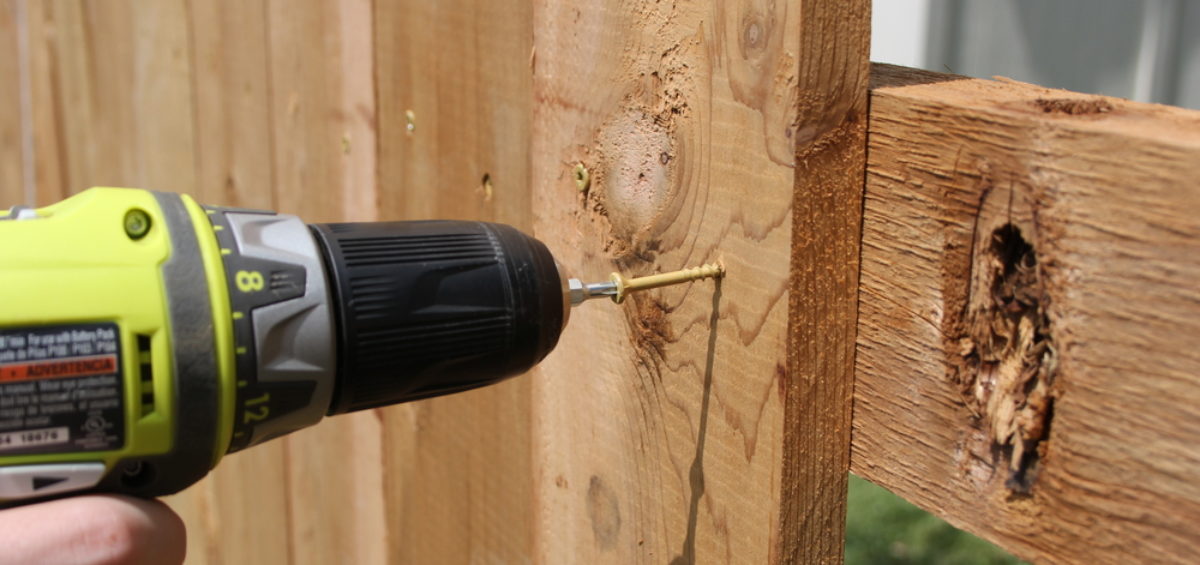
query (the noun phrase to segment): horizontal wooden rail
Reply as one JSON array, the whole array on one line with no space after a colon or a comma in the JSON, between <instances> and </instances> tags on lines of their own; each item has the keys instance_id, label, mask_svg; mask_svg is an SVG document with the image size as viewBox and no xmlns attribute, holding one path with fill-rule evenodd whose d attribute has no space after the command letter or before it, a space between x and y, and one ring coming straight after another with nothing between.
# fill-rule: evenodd
<instances>
[{"instance_id":1,"label":"horizontal wooden rail","mask_svg":"<svg viewBox=\"0 0 1200 565\"><path fill-rule=\"evenodd\" d=\"M979 80L876 65L872 77L851 469L921 506L1030 560L1054 563L1185 562L1200 552L1200 203L1200 112L1047 89L1010 81Z\"/></svg>"}]
</instances>

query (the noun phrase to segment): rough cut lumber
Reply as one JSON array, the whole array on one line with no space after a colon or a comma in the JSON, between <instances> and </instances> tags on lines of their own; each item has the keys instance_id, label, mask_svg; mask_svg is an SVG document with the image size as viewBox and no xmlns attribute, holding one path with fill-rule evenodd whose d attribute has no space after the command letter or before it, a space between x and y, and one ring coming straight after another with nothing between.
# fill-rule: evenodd
<instances>
[{"instance_id":1,"label":"rough cut lumber","mask_svg":"<svg viewBox=\"0 0 1200 565\"><path fill-rule=\"evenodd\" d=\"M571 2L540 0L534 3L532 172L535 232L572 272L595 279L617 269L633 276L722 260L729 275L718 284L704 282L632 296L622 308L590 303L576 310L558 348L533 375L536 560L540 562L675 563L840 561L841 540L803 548L799 527L823 528L833 537L842 530L853 331L849 320L833 320L828 335L808 338L835 348L822 360L789 362L789 305L823 306L815 321L853 310L853 288L830 288L838 281L852 285L857 198L861 190L867 4L791 0L777 3ZM818 262L798 287L831 293L828 299L792 300L791 268L797 147L813 209L797 213L805 229L817 226L817 209L839 214L822 222L846 221L846 231L813 236L835 249L806 256ZM799 421L799 404L829 401L839 431L796 454L785 443ZM785 454L815 457L830 467L817 473L814 463L785 459ZM813 511L813 524L796 519ZM783 484L813 478L808 485Z\"/></svg>"},{"instance_id":2,"label":"rough cut lumber","mask_svg":"<svg viewBox=\"0 0 1200 565\"><path fill-rule=\"evenodd\" d=\"M1189 562L1200 550L1200 348L1200 185L1200 113L1048 89L1007 81L974 80L877 65L871 100L852 463L852 471L1030 560L1052 563Z\"/></svg>"},{"instance_id":3,"label":"rough cut lumber","mask_svg":"<svg viewBox=\"0 0 1200 565\"><path fill-rule=\"evenodd\" d=\"M529 3L482 0L425 1L375 2L375 51L379 98L379 218L384 219L473 219L506 222L528 231L531 221L529 173L530 113L532 109L530 55L532 39ZM521 378L480 390L381 410L387 513L387 563L528 563L532 561L534 482L536 473L531 454L530 379Z\"/></svg>"},{"instance_id":4,"label":"rough cut lumber","mask_svg":"<svg viewBox=\"0 0 1200 565\"><path fill-rule=\"evenodd\" d=\"M852 394L854 378L863 183L866 157L867 85L869 74L870 2L829 1L803 2L799 80L800 100L796 138L797 146L789 300L788 383L785 393L785 406L782 515L780 561L790 563L841 563L844 549Z\"/></svg>"}]
</instances>

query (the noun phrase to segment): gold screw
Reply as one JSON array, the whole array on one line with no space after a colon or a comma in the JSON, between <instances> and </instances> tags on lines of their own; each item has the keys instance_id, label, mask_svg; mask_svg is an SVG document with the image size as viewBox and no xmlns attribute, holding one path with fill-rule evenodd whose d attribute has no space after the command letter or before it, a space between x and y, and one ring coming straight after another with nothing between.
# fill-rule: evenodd
<instances>
[{"instance_id":1,"label":"gold screw","mask_svg":"<svg viewBox=\"0 0 1200 565\"><path fill-rule=\"evenodd\" d=\"M573 170L573 178L576 184L578 191L583 192L589 188L590 184L590 175L588 170L583 163L577 163Z\"/></svg>"},{"instance_id":2,"label":"gold screw","mask_svg":"<svg viewBox=\"0 0 1200 565\"><path fill-rule=\"evenodd\" d=\"M611 273L611 281L615 285L616 293L612 295L614 302L619 303L623 302L628 293L655 288L710 278L719 278L725 275L724 267L718 263L714 263L677 271L629 279L618 273Z\"/></svg>"}]
</instances>

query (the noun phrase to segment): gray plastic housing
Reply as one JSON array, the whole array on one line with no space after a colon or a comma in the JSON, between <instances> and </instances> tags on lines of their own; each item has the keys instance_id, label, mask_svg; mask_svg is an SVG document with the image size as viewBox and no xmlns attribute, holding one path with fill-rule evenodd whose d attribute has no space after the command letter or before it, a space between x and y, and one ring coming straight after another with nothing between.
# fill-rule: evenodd
<instances>
[{"instance_id":1,"label":"gray plastic housing","mask_svg":"<svg viewBox=\"0 0 1200 565\"><path fill-rule=\"evenodd\" d=\"M239 361L237 398L234 413L234 435L230 451L242 449L317 423L327 412L334 388L336 357L331 300L321 257L312 235L306 224L295 216L252 211L227 210L222 212L236 247L224 255L235 325L235 339Z\"/></svg>"}]
</instances>

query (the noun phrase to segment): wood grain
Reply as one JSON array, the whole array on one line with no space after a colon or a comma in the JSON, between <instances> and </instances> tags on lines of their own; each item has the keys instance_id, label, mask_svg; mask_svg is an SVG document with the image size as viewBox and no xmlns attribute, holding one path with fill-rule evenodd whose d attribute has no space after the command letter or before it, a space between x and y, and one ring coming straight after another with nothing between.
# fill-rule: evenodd
<instances>
[{"instance_id":1,"label":"wood grain","mask_svg":"<svg viewBox=\"0 0 1200 565\"><path fill-rule=\"evenodd\" d=\"M267 209L275 208L271 151L266 25L265 2L192 2L187 4L193 74L188 79L194 90L196 187L195 197L206 203ZM196 564L293 562L286 451L284 441L265 444L253 450L225 457L210 476L181 494L168 498L168 503L182 515L189 530L188 563ZM261 513L275 518L263 520Z\"/></svg>"},{"instance_id":2,"label":"wood grain","mask_svg":"<svg viewBox=\"0 0 1200 565\"><path fill-rule=\"evenodd\" d=\"M309 221L372 219L375 212L363 203L375 198L374 90L371 69L373 38L368 1L296 5L266 2L190 3L196 76L199 177L205 182L199 196L209 202L271 209L297 214ZM321 426L227 457L208 479L171 500L193 530L189 561L215 563L326 563L347 560L364 563L382 563L387 538L383 514L381 432L375 414L368 412L325 422Z\"/></svg>"},{"instance_id":3,"label":"wood grain","mask_svg":"<svg viewBox=\"0 0 1200 565\"><path fill-rule=\"evenodd\" d=\"M187 191L208 203L276 209L301 214L310 221L372 218L375 180L374 101L370 2L317 3L300 7L268 2L163 2L145 6L128 2L96 3L59 1L31 3L24 22L29 33L37 198L44 204L96 184ZM281 563L330 562L349 557L359 562L383 562L385 546L379 423L371 413L341 419L316 430L228 457L211 477L169 500L190 526L189 563Z\"/></svg>"},{"instance_id":4,"label":"wood grain","mask_svg":"<svg viewBox=\"0 0 1200 565\"><path fill-rule=\"evenodd\" d=\"M21 56L19 23L20 18L19 5L16 0L2 0L0 4L0 210L6 210L13 205L30 203L25 201L24 128L23 121L27 118L23 114L21 101L23 86L21 67L23 63Z\"/></svg>"},{"instance_id":5,"label":"wood grain","mask_svg":"<svg viewBox=\"0 0 1200 565\"><path fill-rule=\"evenodd\" d=\"M266 9L271 145L275 210L297 214L309 222L374 219L374 211L360 204L375 200L375 106L371 2L357 1L309 3L267 2ZM287 482L286 511L290 529L288 563L382 563L388 535L383 493L384 463L379 422L375 414L369 412L329 420L283 439Z\"/></svg>"},{"instance_id":6,"label":"wood grain","mask_svg":"<svg viewBox=\"0 0 1200 565\"><path fill-rule=\"evenodd\" d=\"M266 105L245 109L235 91L226 88L227 73L214 72L211 80L194 80L190 65L232 64L243 59L243 53L230 50L213 54L214 46L245 30L246 23L226 35L212 12L193 11L195 4L161 3L144 9L127 3L44 2L27 4L33 105L37 201L46 204L93 185L112 185L190 191L216 204L270 207L270 161L254 154L254 136L267 122L254 122ZM290 555L283 443L227 458L213 477L168 500L188 523L190 563L283 562ZM245 190L221 191L228 179L251 185ZM263 80L252 72L240 72L242 80ZM212 126L236 124L236 132ZM254 12L234 12L234 16L254 16ZM262 519L263 513L284 519ZM193 59L193 44L201 56Z\"/></svg>"},{"instance_id":7,"label":"wood grain","mask_svg":"<svg viewBox=\"0 0 1200 565\"><path fill-rule=\"evenodd\" d=\"M26 3L35 163L34 181L39 203L49 203L89 187L129 185L166 190L191 191L195 189L191 76L186 12L183 0L160 1L147 6L128 1L97 3L57 0Z\"/></svg>"},{"instance_id":8,"label":"wood grain","mask_svg":"<svg viewBox=\"0 0 1200 565\"><path fill-rule=\"evenodd\" d=\"M226 456L215 470L203 480L182 492L164 499L184 520L188 532L187 563L191 565L251 563L293 563L290 536L291 518L290 514L287 469L283 441L259 445L254 449Z\"/></svg>"},{"instance_id":9,"label":"wood grain","mask_svg":"<svg viewBox=\"0 0 1200 565\"><path fill-rule=\"evenodd\" d=\"M856 76L864 60L864 3L849 12L846 24L834 23L834 3L792 1L775 3L719 2L709 5L644 2L539 2L534 2L534 98L533 145L534 229L570 271L585 278L602 279L615 269L636 276L717 260L725 264L729 275L719 284L704 282L635 295L622 308L599 302L577 308L558 348L536 372L533 387L538 510L535 538L538 559L545 562L686 563L787 561L796 558L799 523L784 514L782 497L801 492L782 483L800 476L784 469L789 390L801 376L788 360L794 187L797 179L796 147L802 142L806 168L831 170L809 186L854 199L844 179L862 174L861 147L854 149L853 109L862 107L866 81ZM832 130L847 129L837 148L816 148ZM832 309L853 308L848 288L829 300ZM580 191L573 177L577 162L586 168L591 181ZM850 44L841 51L832 31L844 25ZM851 246L825 258L844 258L853 245L839 234L830 237ZM810 489L827 497L842 497L835 487ZM843 365L829 381L842 383L849 374ZM810 123L797 115L801 107L815 113ZM844 323L830 341L848 337ZM820 274L846 276L843 266ZM835 411L849 408L844 393ZM827 506L829 519L837 514L837 503ZM855 214L846 207L850 234Z\"/></svg>"},{"instance_id":10,"label":"wood grain","mask_svg":"<svg viewBox=\"0 0 1200 565\"><path fill-rule=\"evenodd\" d=\"M870 3L834 0L803 2L799 88L802 93L798 114L789 314L788 381L785 395L781 561L791 563L842 563L844 548L852 395L854 379L863 184L866 162L867 90L869 74Z\"/></svg>"},{"instance_id":11,"label":"wood grain","mask_svg":"<svg viewBox=\"0 0 1200 565\"><path fill-rule=\"evenodd\" d=\"M871 101L852 463L853 471L1027 559L1050 563L1188 562L1200 548L1200 453L1195 448L1200 438L1200 356L1194 342L1200 331L1200 219L1200 113L1047 89L1008 81L984 81L878 66Z\"/></svg>"},{"instance_id":12,"label":"wood grain","mask_svg":"<svg viewBox=\"0 0 1200 565\"><path fill-rule=\"evenodd\" d=\"M268 58L271 52L267 30L266 1L256 0L241 2L188 1L188 16L193 74L189 79L194 89L197 184L196 198L202 201L272 210L276 204L274 195L271 99L271 88Z\"/></svg>"},{"instance_id":13,"label":"wood grain","mask_svg":"<svg viewBox=\"0 0 1200 565\"><path fill-rule=\"evenodd\" d=\"M529 160L531 96L530 58L532 33L528 3L456 0L440 2L376 2L376 65L379 95L379 213L381 219L453 218L500 221L528 230L531 222ZM389 530L388 561L396 563L532 563L534 466L531 454L530 378L522 377L489 388L382 410ZM451 37L471 38L463 41L446 41Z\"/></svg>"}]
</instances>

